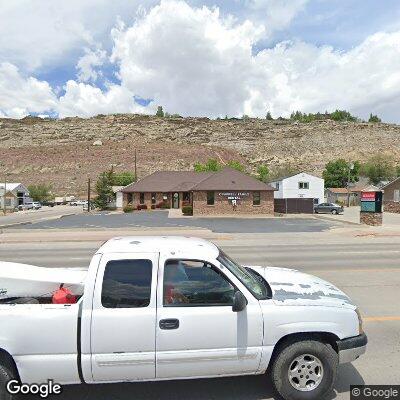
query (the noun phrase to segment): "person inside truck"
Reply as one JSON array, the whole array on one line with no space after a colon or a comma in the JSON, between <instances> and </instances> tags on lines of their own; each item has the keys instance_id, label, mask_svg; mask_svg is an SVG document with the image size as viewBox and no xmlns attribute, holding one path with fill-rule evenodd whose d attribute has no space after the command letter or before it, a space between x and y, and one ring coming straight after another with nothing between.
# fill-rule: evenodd
<instances>
[{"instance_id":1,"label":"person inside truck","mask_svg":"<svg viewBox=\"0 0 400 400\"><path fill-rule=\"evenodd\" d=\"M164 277L164 304L170 304L189 303L189 299L183 294L179 288L181 285L189 280L184 267L181 261L174 261L170 262L167 262L165 266Z\"/></svg>"}]
</instances>

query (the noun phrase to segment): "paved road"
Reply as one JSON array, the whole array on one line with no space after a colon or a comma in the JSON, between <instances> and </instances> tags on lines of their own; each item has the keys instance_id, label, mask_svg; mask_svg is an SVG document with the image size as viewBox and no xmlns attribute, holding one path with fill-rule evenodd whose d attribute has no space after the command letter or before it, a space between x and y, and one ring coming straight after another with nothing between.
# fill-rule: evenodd
<instances>
[{"instance_id":1,"label":"paved road","mask_svg":"<svg viewBox=\"0 0 400 400\"><path fill-rule=\"evenodd\" d=\"M206 228L218 233L259 233L282 232L318 232L326 230L338 223L336 221L320 220L312 217L308 218L195 218L168 218L168 211L155 211L153 212L136 212L129 214L119 214L103 212L97 212L90 214L85 214L69 216L56 220L43 221L28 225L23 226L23 229L69 229L73 228L86 229L122 228L153 227L193 227Z\"/></svg>"},{"instance_id":2,"label":"paved road","mask_svg":"<svg viewBox=\"0 0 400 400\"><path fill-rule=\"evenodd\" d=\"M334 283L350 295L359 306L365 318L365 328L370 341L367 355L352 364L340 366L338 379L332 399L349 399L349 385L366 383L373 384L394 384L400 382L400 372L398 365L400 358L400 304L399 300L400 284L400 243L356 244L352 243L317 245L311 244L303 245L291 244L290 239L279 245L270 245L257 238L257 245L236 239L237 240L221 240L220 244L226 252L243 263L293 267L317 275ZM129 400L133 399L158 400L176 399L180 400L195 399L233 399L254 400L273 399L269 380L263 376L254 376L223 379L208 379L204 380L130 384L106 385L86 387L76 386L66 388L64 394L58 399L79 400L108 400L112 399ZM88 243L18 244L0 244L0 256L2 260L26 262L44 266L87 266L92 253L97 249L99 243L87 242Z\"/></svg>"},{"instance_id":3,"label":"paved road","mask_svg":"<svg viewBox=\"0 0 400 400\"><path fill-rule=\"evenodd\" d=\"M63 206L61 204L60 206L50 207L43 207L39 210L31 210L21 211L6 215L7 216L0 215L0 228L11 225L17 224L21 224L21 226L28 226L24 224L35 223L33 222L42 223L45 221L54 220L59 218L62 216L72 214L78 214L83 212L82 207Z\"/></svg>"}]
</instances>

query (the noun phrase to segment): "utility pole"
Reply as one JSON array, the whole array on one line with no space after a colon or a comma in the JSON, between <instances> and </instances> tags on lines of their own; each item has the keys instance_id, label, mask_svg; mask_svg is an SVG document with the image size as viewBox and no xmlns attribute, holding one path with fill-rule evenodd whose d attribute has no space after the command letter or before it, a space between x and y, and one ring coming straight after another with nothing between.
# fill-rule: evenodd
<instances>
[{"instance_id":1,"label":"utility pole","mask_svg":"<svg viewBox=\"0 0 400 400\"><path fill-rule=\"evenodd\" d=\"M5 174L4 181L4 185L3 202L3 212L5 216L6 214L6 192L7 178L7 174Z\"/></svg>"},{"instance_id":2,"label":"utility pole","mask_svg":"<svg viewBox=\"0 0 400 400\"><path fill-rule=\"evenodd\" d=\"M137 151L135 148L134 159L134 168L135 180L137 183Z\"/></svg>"},{"instance_id":3,"label":"utility pole","mask_svg":"<svg viewBox=\"0 0 400 400\"><path fill-rule=\"evenodd\" d=\"M88 181L88 188L87 195L88 209L89 214L91 210L91 180L89 176Z\"/></svg>"},{"instance_id":4,"label":"utility pole","mask_svg":"<svg viewBox=\"0 0 400 400\"><path fill-rule=\"evenodd\" d=\"M349 164L348 176L347 189L348 193L347 200L347 207L350 207L350 186L351 176L351 172L354 168L354 164L352 163Z\"/></svg>"}]
</instances>

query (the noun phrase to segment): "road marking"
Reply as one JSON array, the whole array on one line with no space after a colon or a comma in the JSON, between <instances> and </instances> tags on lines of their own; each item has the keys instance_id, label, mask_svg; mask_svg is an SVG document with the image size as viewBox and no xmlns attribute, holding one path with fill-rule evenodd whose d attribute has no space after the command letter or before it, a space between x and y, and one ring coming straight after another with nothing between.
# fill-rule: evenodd
<instances>
[{"instance_id":1,"label":"road marking","mask_svg":"<svg viewBox=\"0 0 400 400\"><path fill-rule=\"evenodd\" d=\"M378 322L383 321L381 322L388 321L400 321L400 316L384 316L380 317L364 317L363 320L365 322Z\"/></svg>"}]
</instances>

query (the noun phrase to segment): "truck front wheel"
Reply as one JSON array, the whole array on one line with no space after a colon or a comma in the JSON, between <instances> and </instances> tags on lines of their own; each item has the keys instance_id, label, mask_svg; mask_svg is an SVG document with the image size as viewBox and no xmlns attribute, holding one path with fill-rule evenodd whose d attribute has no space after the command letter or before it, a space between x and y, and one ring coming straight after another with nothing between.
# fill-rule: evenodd
<instances>
[{"instance_id":1,"label":"truck front wheel","mask_svg":"<svg viewBox=\"0 0 400 400\"><path fill-rule=\"evenodd\" d=\"M321 400L332 390L336 377L338 362L338 355L330 345L318 341L310 340L306 340L293 343L282 349L275 359L272 366L272 380L275 390L286 400Z\"/></svg>"},{"instance_id":2,"label":"truck front wheel","mask_svg":"<svg viewBox=\"0 0 400 400\"><path fill-rule=\"evenodd\" d=\"M7 391L6 386L9 381L15 378L11 371L10 371L5 367L0 365L0 400L12 400L13 396Z\"/></svg>"}]
</instances>

